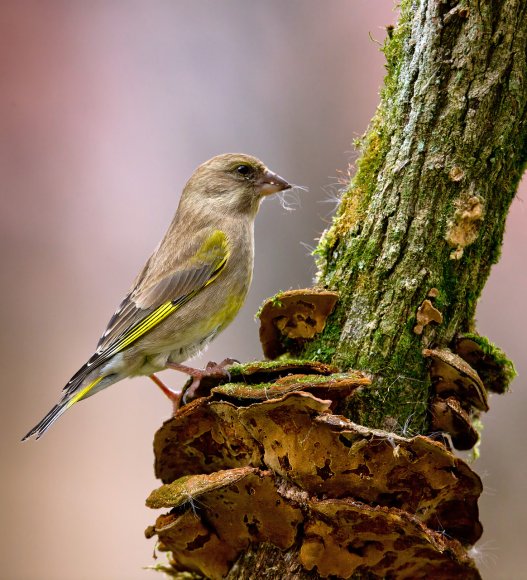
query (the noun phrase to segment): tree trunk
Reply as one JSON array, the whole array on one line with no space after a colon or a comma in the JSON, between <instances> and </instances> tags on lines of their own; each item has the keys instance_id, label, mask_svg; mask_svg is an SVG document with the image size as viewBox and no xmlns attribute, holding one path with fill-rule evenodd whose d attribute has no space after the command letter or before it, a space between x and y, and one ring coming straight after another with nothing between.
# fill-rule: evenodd
<instances>
[{"instance_id":1,"label":"tree trunk","mask_svg":"<svg viewBox=\"0 0 527 580\"><path fill-rule=\"evenodd\" d=\"M302 359L335 365L344 370L359 369L371 374L372 386L358 389L339 412L358 424L394 433L395 448L406 445L400 435L428 434L431 428L430 401L434 387L429 378L429 361L440 349L455 348L457 337L473 332L475 307L492 265L498 261L507 213L527 158L527 6L522 0L403 0L398 26L389 33L384 47L388 71L382 91L380 105L362 142L356 173L344 193L333 224L322 236L317 251L320 287L338 291L341 297L323 332L296 351ZM317 571L308 571L298 564L299 542L285 552L264 541L240 553L227 578L318 578ZM511 371L506 360L491 345L471 334L484 352L501 366L500 382L510 379ZM364 555L365 548L348 545L349 553ZM239 412L249 432L254 426L244 419L249 409ZM481 372L483 380L492 376L488 366ZM485 411L486 401L472 405ZM460 539L466 546L476 537ZM306 450L305 463L314 461ZM364 572L360 577L378 577Z\"/></svg>"},{"instance_id":2,"label":"tree trunk","mask_svg":"<svg viewBox=\"0 0 527 580\"><path fill-rule=\"evenodd\" d=\"M521 177L527 154L526 143L527 85L526 80L527 6L520 0L452 2L426 1L402 3L399 25L386 42L387 72L380 105L364 140L356 174L344 196L332 227L325 233L318 247L321 285L341 292L338 310L323 334L306 348L306 356L339 363L344 368L370 369L377 377L378 392L370 391L360 406L356 406L351 418L367 425L382 426L387 417L395 417L399 425L411 425L412 432L424 432L427 423L426 410L428 394L426 362L421 353L424 346L450 344L456 334L472 330L476 304L492 266L499 258L507 212ZM442 314L443 324L430 324L418 335L416 312L432 288L439 290L434 305Z\"/></svg>"}]
</instances>

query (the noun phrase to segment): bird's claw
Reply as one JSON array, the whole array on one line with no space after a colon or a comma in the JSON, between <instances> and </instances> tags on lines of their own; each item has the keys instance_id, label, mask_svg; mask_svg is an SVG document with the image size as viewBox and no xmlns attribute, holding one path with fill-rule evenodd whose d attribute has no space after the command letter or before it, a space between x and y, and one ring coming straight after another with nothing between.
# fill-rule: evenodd
<instances>
[{"instance_id":1,"label":"bird's claw","mask_svg":"<svg viewBox=\"0 0 527 580\"><path fill-rule=\"evenodd\" d=\"M209 361L206 366L203 372L203 376L207 376L217 378L221 378L225 377L229 381L231 380L231 376L230 372L225 368L235 363L239 363L239 361L235 359L230 358L226 358L218 364L213 361Z\"/></svg>"},{"instance_id":2,"label":"bird's claw","mask_svg":"<svg viewBox=\"0 0 527 580\"><path fill-rule=\"evenodd\" d=\"M204 369L197 369L177 363L169 363L167 367L184 373L188 375L192 378L192 382L187 386L183 387L181 394L179 394L177 402L170 397L174 402L174 411L196 398L196 393L200 386L202 379L209 377L216 379L224 379L231 380L231 373L225 368L235 363L240 362L231 358L227 358L219 363L213 361L209 361Z\"/></svg>"}]
</instances>

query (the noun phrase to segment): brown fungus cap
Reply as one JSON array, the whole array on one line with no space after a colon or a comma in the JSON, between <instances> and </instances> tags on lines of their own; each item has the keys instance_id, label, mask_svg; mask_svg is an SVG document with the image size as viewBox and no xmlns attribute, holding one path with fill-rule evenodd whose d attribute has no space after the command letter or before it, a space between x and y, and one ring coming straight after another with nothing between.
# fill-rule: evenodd
<instances>
[{"instance_id":1,"label":"brown fungus cap","mask_svg":"<svg viewBox=\"0 0 527 580\"><path fill-rule=\"evenodd\" d=\"M181 408L174 417L166 421L154 436L155 471L156 477L167 484L185 475L200 474L207 474L215 471L234 467L257 466L261 464L261 451L256 441L242 426L237 424L238 408L230 403L221 403L221 413L217 413L218 407L211 407L209 399L201 398Z\"/></svg>"},{"instance_id":2,"label":"brown fungus cap","mask_svg":"<svg viewBox=\"0 0 527 580\"><path fill-rule=\"evenodd\" d=\"M305 538L300 551L300 559L305 568L311 570L315 568L322 577L350 578L355 577L395 578L399 580L413 580L419 578L428 578L436 580L478 580L480 576L473 561L468 557L460 544L439 533L431 531L415 518L400 510L369 506L356 501L331 499L323 501L310 501L310 514L304 525Z\"/></svg>"},{"instance_id":3,"label":"brown fungus cap","mask_svg":"<svg viewBox=\"0 0 527 580\"><path fill-rule=\"evenodd\" d=\"M441 312L433 306L431 301L429 299L425 299L419 307L416 314L416 320L417 324L415 325L413 330L415 334L421 335L425 327L432 322L439 324L443 323L443 317Z\"/></svg>"},{"instance_id":4,"label":"brown fungus cap","mask_svg":"<svg viewBox=\"0 0 527 580\"><path fill-rule=\"evenodd\" d=\"M149 507L171 509L146 531L149 537L157 535L161 549L172 552L173 570L187 570L216 580L229 573L238 556L251 546L267 542L283 550L295 546L301 565L319 576L409 578L480 578L463 546L473 544L481 535L477 504L482 487L478 476L441 444L421 435L408 439L383 430L367 429L331 412L332 399L321 399L306 391L295 391L255 403L251 399L223 400L221 391L183 407L156 435L156 468L167 483L152 493L147 502ZM288 386L300 378L293 376L278 380Z\"/></svg>"},{"instance_id":5,"label":"brown fungus cap","mask_svg":"<svg viewBox=\"0 0 527 580\"><path fill-rule=\"evenodd\" d=\"M282 292L265 302L259 314L260 322L260 338L264 355L270 359L274 359L291 349L283 343L287 341L291 343L303 343L322 331L326 325L326 320L333 310L338 298L338 293L325 290L313 289L307 289L291 290L286 292Z\"/></svg>"},{"instance_id":6,"label":"brown fungus cap","mask_svg":"<svg viewBox=\"0 0 527 580\"><path fill-rule=\"evenodd\" d=\"M274 478L271 473L247 467L217 472L213 474L184 477L153 491L147 501L148 506L154 508L172 508L174 514L159 517L154 527L147 530L149 535L157 534L163 549L171 551L175 560L183 568L197 571L209 578L218 579L225 575L239 553L252 543L269 541L281 549L286 549L292 546L297 536L297 529L302 520L302 512L285 501L277 492ZM183 508L183 515L177 513Z\"/></svg>"},{"instance_id":7,"label":"brown fungus cap","mask_svg":"<svg viewBox=\"0 0 527 580\"><path fill-rule=\"evenodd\" d=\"M432 429L446 432L451 436L452 442L455 448L459 450L469 450L477 443L479 436L476 430L472 424L468 414L462 407L456 397L449 397L446 399L435 397L432 401L430 407L430 412L432 420Z\"/></svg>"},{"instance_id":8,"label":"brown fungus cap","mask_svg":"<svg viewBox=\"0 0 527 580\"><path fill-rule=\"evenodd\" d=\"M186 572L193 572L215 580L222 578L229 570L231 563L237 558L237 551L220 540L217 534L202 522L200 518L195 515L192 508L180 514L169 513L158 517L154 526L150 526L145 533L147 538L158 536L157 550L171 552L170 562L173 569L169 573L175 576L177 571Z\"/></svg>"},{"instance_id":9,"label":"brown fungus cap","mask_svg":"<svg viewBox=\"0 0 527 580\"><path fill-rule=\"evenodd\" d=\"M286 377L291 374L328 375L340 372L337 367L314 361L289 359L285 361L256 361L245 363L234 362L224 367L226 372L208 374L201 378L199 385L188 400L209 396L214 388L227 383L231 384L250 385L272 382L280 378ZM190 386L194 379L189 379L186 386Z\"/></svg>"},{"instance_id":10,"label":"brown fungus cap","mask_svg":"<svg viewBox=\"0 0 527 580\"><path fill-rule=\"evenodd\" d=\"M272 368L267 370L255 363L244 369L243 382L225 384L213 388L211 396L198 399L180 408L174 417L166 421L158 431L154 439L155 469L156 477L167 483L187 474L208 473L220 469L250 465L259 466L262 458L261 446L238 421L238 407L279 397L291 391L306 391L331 400L331 408L338 409L340 404L357 389L369 384L370 380L365 374L358 371L332 374L287 374L291 371L298 370L317 371L326 373L333 368L326 365L304 363L272 364ZM254 378L270 378L273 382L251 384Z\"/></svg>"},{"instance_id":11,"label":"brown fungus cap","mask_svg":"<svg viewBox=\"0 0 527 580\"><path fill-rule=\"evenodd\" d=\"M423 436L418 436L408 439L380 430L371 430L355 424L345 418L328 413L330 402L320 400L306 393L291 393L282 398L253 405L239 411L240 422L264 448L264 465L311 494L324 495L336 498L349 497L370 503L399 508L414 514L431 528L443 530L466 543L474 543L481 536L482 528L478 518L477 499L482 491L481 480L461 459L457 458L441 444ZM304 460L307 455L312 459L309 463Z\"/></svg>"},{"instance_id":12,"label":"brown fungus cap","mask_svg":"<svg viewBox=\"0 0 527 580\"><path fill-rule=\"evenodd\" d=\"M333 401L319 399L306 392L292 392L278 398L241 407L229 402L203 399L185 408L163 426L156 436L156 473L165 481L171 481L185 473L208 473L220 469L249 466L267 469L311 495L357 499L368 503L406 510L432 529L442 530L465 543L473 543L480 537L482 529L478 519L477 499L481 491L481 481L461 459L457 458L441 444L422 436L407 439L384 431L367 429L329 412Z\"/></svg>"},{"instance_id":13,"label":"brown fungus cap","mask_svg":"<svg viewBox=\"0 0 527 580\"><path fill-rule=\"evenodd\" d=\"M443 398L454 396L465 406L473 406L482 411L489 411L486 390L477 372L462 358L446 348L439 349L423 349L423 355L431 359L430 374L436 393Z\"/></svg>"},{"instance_id":14,"label":"brown fungus cap","mask_svg":"<svg viewBox=\"0 0 527 580\"><path fill-rule=\"evenodd\" d=\"M455 352L476 370L488 390L497 393L503 393L507 391L510 383L516 375L516 371L512 363L501 349L491 343L484 337L474 334L470 335L460 336L455 340L454 347Z\"/></svg>"}]
</instances>

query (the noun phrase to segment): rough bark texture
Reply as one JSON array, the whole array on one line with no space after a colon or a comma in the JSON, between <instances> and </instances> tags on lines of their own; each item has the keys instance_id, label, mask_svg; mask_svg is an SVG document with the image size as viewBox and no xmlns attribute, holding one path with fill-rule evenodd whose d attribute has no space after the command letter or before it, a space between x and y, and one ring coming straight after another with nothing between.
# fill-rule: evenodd
<instances>
[{"instance_id":1,"label":"rough bark texture","mask_svg":"<svg viewBox=\"0 0 527 580\"><path fill-rule=\"evenodd\" d=\"M387 75L380 105L363 143L356 174L344 196L333 225L324 235L317 251L320 258L320 283L341 292L339 307L324 334L307 348L307 356L346 367L368 369L377 375L378 387L350 411L352 420L372 426L386 426L386 420L422 433L427 421L425 410L427 398L426 365L420 350L434 344L449 344L456 333L471 330L476 304L492 265L498 261L508 208L514 196L526 159L527 84L526 80L527 6L520 0L472 0L464 2L423 0L403 3L399 25L386 43ZM416 314L431 288L439 290L434 306L442 313L443 323L426 325L422 335L415 334Z\"/></svg>"}]
</instances>

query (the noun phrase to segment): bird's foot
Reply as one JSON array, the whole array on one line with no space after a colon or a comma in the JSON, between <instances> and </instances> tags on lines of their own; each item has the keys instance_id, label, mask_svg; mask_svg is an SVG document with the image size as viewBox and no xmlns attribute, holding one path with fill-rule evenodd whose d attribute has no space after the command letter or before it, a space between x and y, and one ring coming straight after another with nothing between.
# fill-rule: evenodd
<instances>
[{"instance_id":1,"label":"bird's foot","mask_svg":"<svg viewBox=\"0 0 527 580\"><path fill-rule=\"evenodd\" d=\"M226 357L221 363L216 363L211 361L207 363L205 369L198 369L177 363L168 363L167 368L182 372L188 375L192 378L192 382L184 386L176 406L176 402L174 402L175 410L183 404L185 404L196 398L196 394L204 378L223 379L230 381L231 376L226 367L240 361Z\"/></svg>"}]
</instances>

